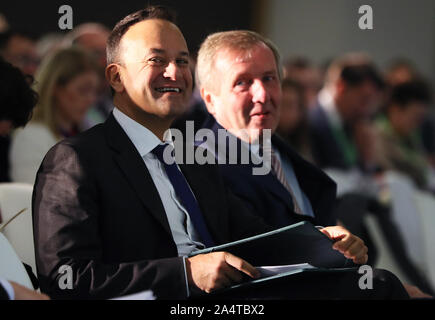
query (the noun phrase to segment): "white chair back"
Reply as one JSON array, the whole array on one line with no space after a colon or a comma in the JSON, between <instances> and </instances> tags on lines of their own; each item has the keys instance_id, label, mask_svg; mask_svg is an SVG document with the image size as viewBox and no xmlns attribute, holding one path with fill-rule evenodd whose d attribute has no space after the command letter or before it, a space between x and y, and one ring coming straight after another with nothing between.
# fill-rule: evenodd
<instances>
[{"instance_id":1,"label":"white chair back","mask_svg":"<svg viewBox=\"0 0 435 320\"><path fill-rule=\"evenodd\" d=\"M0 208L2 216L3 224L11 218L22 209L27 208L27 210L25 211L8 224L3 231L4 235L8 240L21 260L32 267L33 272L36 274L35 256L31 208L31 202L33 186L29 184L17 183L0 183Z\"/></svg>"},{"instance_id":2,"label":"white chair back","mask_svg":"<svg viewBox=\"0 0 435 320\"><path fill-rule=\"evenodd\" d=\"M386 179L391 196L392 210L392 220L397 226L404 240L407 251L414 264L424 268L426 259L424 249L424 242L421 217L415 200L415 195L416 189L411 179L399 173L390 171L386 175Z\"/></svg>"},{"instance_id":3,"label":"white chair back","mask_svg":"<svg viewBox=\"0 0 435 320\"><path fill-rule=\"evenodd\" d=\"M422 227L422 232L424 243L425 265L425 270L433 288L435 288L435 250L434 246L435 242L435 235L434 231L435 227L435 197L428 193L420 191L415 192L415 198L418 209Z\"/></svg>"},{"instance_id":4,"label":"white chair back","mask_svg":"<svg viewBox=\"0 0 435 320\"><path fill-rule=\"evenodd\" d=\"M13 281L26 287L33 290L33 286L29 277L20 259L17 255L12 247L4 235L0 232L0 277L10 281Z\"/></svg>"}]
</instances>

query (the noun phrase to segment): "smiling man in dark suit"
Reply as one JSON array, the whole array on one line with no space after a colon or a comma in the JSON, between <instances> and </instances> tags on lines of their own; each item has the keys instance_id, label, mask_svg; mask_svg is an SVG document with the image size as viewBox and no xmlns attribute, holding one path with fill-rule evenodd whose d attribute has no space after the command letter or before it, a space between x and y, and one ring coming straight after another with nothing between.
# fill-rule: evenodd
<instances>
[{"instance_id":1,"label":"smiling man in dark suit","mask_svg":"<svg viewBox=\"0 0 435 320\"><path fill-rule=\"evenodd\" d=\"M126 17L116 25L108 40L106 76L114 92L114 111L106 122L91 129L76 138L63 141L49 151L39 170L35 186L33 207L37 266L42 291L50 293L54 298L111 298L151 288L158 298L184 298L197 289L208 291L225 286L234 281L240 281L244 272L252 277L257 275L257 270L244 261L227 253L216 253L185 258L192 251L216 244L223 243L271 230L252 216L244 217L245 209L225 189L216 170L210 166L186 165L167 167L160 159L162 149L166 146L164 134L174 119L185 111L192 91L192 77L188 64L188 50L183 35L175 25L170 12L161 7L149 7ZM73 289L60 290L59 283L61 275L58 270L63 264L72 268Z\"/></svg>"}]
</instances>

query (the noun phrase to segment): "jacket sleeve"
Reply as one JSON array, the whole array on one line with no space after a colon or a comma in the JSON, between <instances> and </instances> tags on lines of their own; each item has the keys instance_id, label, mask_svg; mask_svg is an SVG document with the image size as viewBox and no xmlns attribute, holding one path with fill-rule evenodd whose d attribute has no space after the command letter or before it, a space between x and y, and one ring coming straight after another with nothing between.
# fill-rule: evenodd
<instances>
[{"instance_id":1,"label":"jacket sleeve","mask_svg":"<svg viewBox=\"0 0 435 320\"><path fill-rule=\"evenodd\" d=\"M85 161L72 146L62 142L51 149L47 154L38 172L33 195L33 220L37 269L41 287L41 291L56 299L106 299L125 295L145 290L152 290L156 298L173 299L184 299L187 294L184 267L182 257L177 257L121 263L104 263L103 258L103 247L99 227L101 223L99 200L95 179L90 171L86 169Z\"/></svg>"}]
</instances>

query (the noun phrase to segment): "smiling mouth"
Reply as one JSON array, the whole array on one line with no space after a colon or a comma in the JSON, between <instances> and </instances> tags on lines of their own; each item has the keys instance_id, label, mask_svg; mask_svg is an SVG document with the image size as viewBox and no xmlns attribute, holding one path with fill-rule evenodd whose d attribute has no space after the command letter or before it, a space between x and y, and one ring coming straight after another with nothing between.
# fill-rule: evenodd
<instances>
[{"instance_id":1,"label":"smiling mouth","mask_svg":"<svg viewBox=\"0 0 435 320\"><path fill-rule=\"evenodd\" d=\"M176 93L180 93L183 91L179 88L175 87L158 87L160 88L155 88L156 91L160 93L164 93L171 92Z\"/></svg>"},{"instance_id":2,"label":"smiling mouth","mask_svg":"<svg viewBox=\"0 0 435 320\"><path fill-rule=\"evenodd\" d=\"M252 113L251 117L258 116L262 117L260 116L266 116L270 114L270 112L261 112L253 114Z\"/></svg>"}]
</instances>

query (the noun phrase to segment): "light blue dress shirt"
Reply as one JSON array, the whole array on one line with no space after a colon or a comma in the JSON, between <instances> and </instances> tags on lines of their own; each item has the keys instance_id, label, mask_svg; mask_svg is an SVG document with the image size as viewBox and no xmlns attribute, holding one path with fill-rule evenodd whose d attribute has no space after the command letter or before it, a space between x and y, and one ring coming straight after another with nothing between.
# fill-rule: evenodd
<instances>
[{"instance_id":1,"label":"light blue dress shirt","mask_svg":"<svg viewBox=\"0 0 435 320\"><path fill-rule=\"evenodd\" d=\"M185 257L194 251L206 248L200 241L200 238L193 225L188 213L178 198L172 185L167 175L163 165L151 151L158 145L162 143L160 139L148 129L126 115L115 107L113 113L115 118L132 142L141 156L149 172L158 192L166 214L167 216L172 235L178 251L179 256ZM164 136L165 142L173 145L170 133Z\"/></svg>"}]
</instances>

